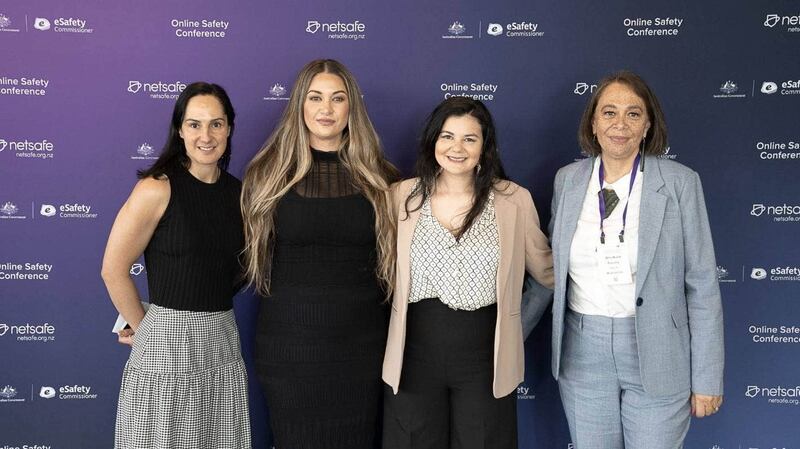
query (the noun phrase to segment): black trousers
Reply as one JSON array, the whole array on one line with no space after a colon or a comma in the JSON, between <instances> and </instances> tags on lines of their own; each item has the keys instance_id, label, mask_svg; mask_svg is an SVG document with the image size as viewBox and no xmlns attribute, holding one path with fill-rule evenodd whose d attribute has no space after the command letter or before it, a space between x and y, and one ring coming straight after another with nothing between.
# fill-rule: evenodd
<instances>
[{"instance_id":1,"label":"black trousers","mask_svg":"<svg viewBox=\"0 0 800 449\"><path fill-rule=\"evenodd\" d=\"M459 311L451 309L435 298L409 304L404 359L399 391L396 396L390 387L385 385L383 449L517 449L516 395L512 394L499 399L494 398L492 390L494 340L497 306L493 305L474 311Z\"/></svg>"}]
</instances>

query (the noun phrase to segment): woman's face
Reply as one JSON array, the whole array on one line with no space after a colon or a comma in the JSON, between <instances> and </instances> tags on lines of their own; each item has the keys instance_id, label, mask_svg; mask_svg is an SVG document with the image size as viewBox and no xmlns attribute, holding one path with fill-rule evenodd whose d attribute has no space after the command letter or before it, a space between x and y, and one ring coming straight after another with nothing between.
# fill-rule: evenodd
<instances>
[{"instance_id":1,"label":"woman's face","mask_svg":"<svg viewBox=\"0 0 800 449\"><path fill-rule=\"evenodd\" d=\"M621 160L632 159L639 150L640 143L647 133L650 123L644 100L625 84L619 83L612 83L605 88L598 100L592 121L592 129L602 150L603 157Z\"/></svg>"},{"instance_id":2,"label":"woman's face","mask_svg":"<svg viewBox=\"0 0 800 449\"><path fill-rule=\"evenodd\" d=\"M198 95L191 98L188 102L179 133L184 142L186 153L190 161L190 169L198 169L202 167L216 167L217 163L226 151L228 137L231 132L223 106L217 97L210 95Z\"/></svg>"},{"instance_id":3,"label":"woman's face","mask_svg":"<svg viewBox=\"0 0 800 449\"><path fill-rule=\"evenodd\" d=\"M474 117L470 115L452 116L446 119L438 136L435 146L435 159L443 171L451 175L463 176L467 175L472 176L480 160L483 142L483 136L480 122Z\"/></svg>"},{"instance_id":4,"label":"woman's face","mask_svg":"<svg viewBox=\"0 0 800 449\"><path fill-rule=\"evenodd\" d=\"M343 81L338 75L327 73L320 73L313 77L308 90L305 95L303 110L305 124L309 132L309 140L312 147L319 150L332 151L337 149L341 141L343 131L348 124L350 108L348 94Z\"/></svg>"}]
</instances>

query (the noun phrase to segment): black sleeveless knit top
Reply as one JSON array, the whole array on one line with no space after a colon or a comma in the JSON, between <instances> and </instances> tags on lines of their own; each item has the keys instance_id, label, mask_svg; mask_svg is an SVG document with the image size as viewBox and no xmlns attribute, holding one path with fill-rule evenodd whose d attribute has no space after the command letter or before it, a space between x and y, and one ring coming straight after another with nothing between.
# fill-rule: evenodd
<instances>
[{"instance_id":1,"label":"black sleeveless knit top","mask_svg":"<svg viewBox=\"0 0 800 449\"><path fill-rule=\"evenodd\" d=\"M223 170L214 184L207 184L197 179L182 167L168 173L171 192L168 205L144 253L147 271L150 303L173 309L193 311L224 311L232 308L232 298L237 292L242 271L238 256L244 244L239 198L241 190L241 182Z\"/></svg>"}]
</instances>

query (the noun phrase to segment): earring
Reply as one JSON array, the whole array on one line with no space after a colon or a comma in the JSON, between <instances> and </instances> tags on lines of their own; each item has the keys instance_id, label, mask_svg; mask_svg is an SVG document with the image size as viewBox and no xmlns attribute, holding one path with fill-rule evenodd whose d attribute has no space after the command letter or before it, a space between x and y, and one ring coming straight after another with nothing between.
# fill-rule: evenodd
<instances>
[{"instance_id":1,"label":"earring","mask_svg":"<svg viewBox=\"0 0 800 449\"><path fill-rule=\"evenodd\" d=\"M479 164L481 163L477 164L476 169L476 175L480 173L481 168L481 164Z\"/></svg>"}]
</instances>

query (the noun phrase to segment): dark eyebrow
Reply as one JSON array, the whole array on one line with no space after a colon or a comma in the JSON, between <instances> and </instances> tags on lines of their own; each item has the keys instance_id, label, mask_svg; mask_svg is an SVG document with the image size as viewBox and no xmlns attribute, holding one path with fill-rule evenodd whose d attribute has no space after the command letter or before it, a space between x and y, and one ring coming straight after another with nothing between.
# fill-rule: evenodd
<instances>
[{"instance_id":1,"label":"dark eyebrow","mask_svg":"<svg viewBox=\"0 0 800 449\"><path fill-rule=\"evenodd\" d=\"M332 93L331 95L335 95L341 93L346 95L346 92L342 90L340 90ZM311 90L308 91L308 93L316 93L322 95L323 93L319 91L311 89Z\"/></svg>"}]
</instances>

